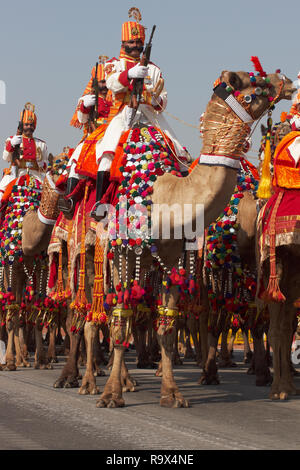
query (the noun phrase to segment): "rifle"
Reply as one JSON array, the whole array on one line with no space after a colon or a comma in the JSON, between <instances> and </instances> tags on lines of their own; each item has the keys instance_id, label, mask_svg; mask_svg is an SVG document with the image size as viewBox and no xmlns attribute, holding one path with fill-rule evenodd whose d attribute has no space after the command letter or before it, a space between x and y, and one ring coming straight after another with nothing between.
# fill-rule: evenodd
<instances>
[{"instance_id":1,"label":"rifle","mask_svg":"<svg viewBox=\"0 0 300 470\"><path fill-rule=\"evenodd\" d=\"M13 152L12 157L12 161L13 173L14 171L15 175L13 175L17 177L17 171L19 166L21 150L20 147L20 145L16 145ZM23 122L25 110L24 108L22 115L21 122L20 120L18 126L17 130L16 135L22 135L23 133Z\"/></svg>"},{"instance_id":2,"label":"rifle","mask_svg":"<svg viewBox=\"0 0 300 470\"><path fill-rule=\"evenodd\" d=\"M95 130L96 126L96 122L98 118L99 113L98 110L98 98L99 94L98 75L98 62L96 62L95 71L95 73L92 82L92 90L94 93L96 97L96 101L95 105L90 112L89 117L89 123L93 130Z\"/></svg>"},{"instance_id":3,"label":"rifle","mask_svg":"<svg viewBox=\"0 0 300 470\"><path fill-rule=\"evenodd\" d=\"M138 78L133 80L133 87L130 100L129 107L135 110L132 115L129 127L131 127L140 103L143 91L144 79ZM155 24L152 29L150 37L148 42L145 47L142 57L140 61L140 65L147 66L149 62L152 46L152 40L156 26Z\"/></svg>"}]
</instances>

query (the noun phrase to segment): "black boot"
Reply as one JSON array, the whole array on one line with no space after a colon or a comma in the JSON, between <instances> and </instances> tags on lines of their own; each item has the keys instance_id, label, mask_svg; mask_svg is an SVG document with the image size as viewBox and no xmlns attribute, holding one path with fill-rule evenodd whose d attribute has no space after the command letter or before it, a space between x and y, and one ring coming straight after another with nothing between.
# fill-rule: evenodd
<instances>
[{"instance_id":1,"label":"black boot","mask_svg":"<svg viewBox=\"0 0 300 470\"><path fill-rule=\"evenodd\" d=\"M58 209L62 211L65 215L66 214L70 215L73 210L75 205L74 202L76 202L72 199L66 197L68 196L73 192L79 181L79 179L78 178L70 177L67 181L67 185L66 192L64 196L64 198L59 199L58 205Z\"/></svg>"},{"instance_id":2,"label":"black boot","mask_svg":"<svg viewBox=\"0 0 300 470\"><path fill-rule=\"evenodd\" d=\"M97 209L101 206L100 202L103 196L107 190L110 182L109 183L110 176L110 172L106 171L98 171L97 175L96 186L96 202L93 209L91 213L91 217L95 219L96 221L100 221L104 216L104 214L102 214L102 210L97 215Z\"/></svg>"}]
</instances>

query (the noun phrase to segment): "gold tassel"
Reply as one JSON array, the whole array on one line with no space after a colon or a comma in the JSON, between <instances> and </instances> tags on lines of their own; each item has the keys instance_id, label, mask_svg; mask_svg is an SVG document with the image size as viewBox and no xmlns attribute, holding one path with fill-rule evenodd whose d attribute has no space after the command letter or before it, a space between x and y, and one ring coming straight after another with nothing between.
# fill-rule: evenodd
<instances>
[{"instance_id":1,"label":"gold tassel","mask_svg":"<svg viewBox=\"0 0 300 470\"><path fill-rule=\"evenodd\" d=\"M257 193L258 198L263 199L269 199L271 196L271 173L270 169L271 159L271 144L270 142L271 134L269 130L266 137L266 142L264 154L264 160L263 162L261 176Z\"/></svg>"},{"instance_id":2,"label":"gold tassel","mask_svg":"<svg viewBox=\"0 0 300 470\"><path fill-rule=\"evenodd\" d=\"M91 309L89 316L92 322L97 324L106 322L106 316L103 301L104 292L103 275L104 250L101 244L99 237L96 237L95 249L94 264L95 272L94 276L93 295L93 299Z\"/></svg>"},{"instance_id":3,"label":"gold tassel","mask_svg":"<svg viewBox=\"0 0 300 470\"><path fill-rule=\"evenodd\" d=\"M52 297L60 301L64 299L64 288L62 270L63 272L62 263L62 244L59 251L58 276L55 291Z\"/></svg>"}]
</instances>

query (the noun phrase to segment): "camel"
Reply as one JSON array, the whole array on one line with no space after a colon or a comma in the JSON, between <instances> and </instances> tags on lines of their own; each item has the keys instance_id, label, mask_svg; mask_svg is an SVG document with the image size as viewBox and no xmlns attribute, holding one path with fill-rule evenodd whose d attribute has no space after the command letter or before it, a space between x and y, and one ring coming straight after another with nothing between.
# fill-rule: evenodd
<instances>
[{"instance_id":1,"label":"camel","mask_svg":"<svg viewBox=\"0 0 300 470\"><path fill-rule=\"evenodd\" d=\"M46 251L50 238L53 225L57 217L57 203L60 193L55 187L55 183L59 176L59 169L66 163L60 154L46 175L40 197L38 196L39 188L35 180L28 174L22 183L18 180L17 188L24 188L25 193L29 189L35 197L31 203L31 210L27 210L21 224L21 240L22 254L21 258L13 258L5 267L7 291L9 296L6 307L6 325L8 337L6 359L6 370L16 370L16 366L30 366L20 344L20 333L26 322L32 322L35 326L36 351L34 368L50 368L44 356L42 340L42 330L46 321L46 312L43 307L42 300L46 296L47 274L47 264ZM12 192L12 206L7 207L7 212L18 209L18 199L14 199L17 193ZM16 361L14 355L14 345L16 352ZM26 287L25 297L23 291ZM36 288L37 293L33 292Z\"/></svg>"},{"instance_id":2,"label":"camel","mask_svg":"<svg viewBox=\"0 0 300 470\"><path fill-rule=\"evenodd\" d=\"M260 202L250 192L246 191L239 203L237 210L237 244L238 250L243 266L256 276L255 235L255 227L257 216L257 212ZM256 385L268 385L272 382L269 366L269 359L264 345L263 338L266 328L266 319L263 308L259 306L259 313L254 305L247 313L247 322L252 334L254 345L254 354L252 363L248 371L249 374L255 373L256 377ZM204 373L199 382L207 384L218 384L217 367L215 363L215 357L217 349L218 338L222 329L221 360L219 366L225 366L231 364L229 351L231 344L227 350L227 337L226 332L229 327L229 317L226 319L223 314L218 320L223 320L217 329L209 334L210 344L210 354L204 369ZM288 122L276 123L271 130L271 149L273 153L278 143L290 130L290 126ZM265 139L268 129L262 125L261 129ZM264 138L260 150L260 155L263 153L265 144Z\"/></svg>"},{"instance_id":3,"label":"camel","mask_svg":"<svg viewBox=\"0 0 300 470\"><path fill-rule=\"evenodd\" d=\"M293 337L297 328L297 304L299 297L299 278L297 268L300 254L297 234L292 229L288 229L284 235L280 234L276 234L275 243L275 255L276 265L275 270L280 290L284 297L279 301L272 300L268 299L266 305L265 300L258 290L257 301L259 308L268 310L269 320L268 340L273 351L273 366L274 372L270 395L270 399L275 400L285 400L291 395L299 394L299 390L296 389L293 379L295 372L291 363L291 349ZM256 238L257 262L260 282L263 279L263 285L267 286L270 275L270 241L268 241L267 246L262 246L261 242L262 230L261 224L265 206L263 205L257 218ZM274 149L278 145L281 139L291 131L290 123L286 121L277 125L274 141Z\"/></svg>"},{"instance_id":4,"label":"camel","mask_svg":"<svg viewBox=\"0 0 300 470\"><path fill-rule=\"evenodd\" d=\"M217 373L216 356L219 337L222 333L221 351L219 358L219 367L231 367L237 365L232 360L227 344L227 338L232 316L234 316L232 330L234 330L236 323L244 322L249 310L249 305L254 302L254 295L247 286L255 283L254 242L254 231L249 222L252 216L256 217L256 203L254 195L258 184L258 176L255 168L251 169L250 163L244 159L238 174L237 186L231 198L224 211L216 221L207 229L205 247L203 288L206 301L206 309L202 314L208 321L208 335L209 349L202 375L199 381L200 384L219 384L219 379Z\"/></svg>"},{"instance_id":5,"label":"camel","mask_svg":"<svg viewBox=\"0 0 300 470\"><path fill-rule=\"evenodd\" d=\"M223 154L236 158L236 164L241 155L245 141L250 132L250 126L241 120L220 97L214 94L207 106L203 119L203 143L200 162L187 177L179 178L167 172L155 180L151 199L155 208L160 206L171 207L176 202L182 210L187 203L193 210L188 220L195 225L196 219L199 214L199 205L203 208L204 226L206 227L217 218L232 195L236 182L236 169L224 165L224 160L218 160ZM183 250L183 238L175 239L176 224L173 217L171 221L171 231L169 239L157 239L152 251L148 248L135 251L121 248L122 242L112 250L112 267L114 286L124 286L125 279L135 279L134 272L138 273L139 269L150 268L153 259L151 253L155 253L155 258L170 277L172 268L177 266ZM162 381L160 405L168 407L186 407L190 405L180 392L175 382L172 367L172 356L175 331L173 324L178 313L177 304L179 294L177 286L171 285L168 290L165 286L162 292L162 304L159 308L159 317L157 323L157 333L162 355ZM121 369L126 341L128 336L128 329L132 313L120 295L112 311L111 337L114 345L114 360L110 376L96 407L119 407L125 404L122 394L121 377ZM264 90L268 89L272 94L274 103L282 99L290 99L293 91L292 82L288 79L283 79L277 74L270 74L265 78L257 77L257 85ZM223 71L219 80L243 96L250 95L253 90L248 73ZM270 102L263 93L259 95L247 105L247 110L251 117L251 122L257 119L270 107ZM162 222L164 214L159 215L155 228L159 228L158 233L162 233ZM134 142L128 142L129 152ZM134 293L138 291L138 283L136 283ZM144 142L148 142L146 136Z\"/></svg>"},{"instance_id":6,"label":"camel","mask_svg":"<svg viewBox=\"0 0 300 470\"><path fill-rule=\"evenodd\" d=\"M61 219L55 229L55 235L63 246L68 259L69 266L65 275L65 282L68 277L71 297L68 301L68 311L66 323L66 328L70 335L70 350L67 361L63 368L59 378L53 384L54 388L79 388L79 395L98 394L99 390L96 384L96 376L106 375L99 365L107 362L100 347L100 325L106 339L106 328L98 322L85 320L92 303L95 274L95 249L96 235L95 230L96 224L88 215L95 201L95 183L91 180L85 180L79 184L87 189L86 198L79 196L75 212L67 216L72 225L67 229L61 227L66 223ZM86 369L80 388L79 383L80 374L78 366L79 362L80 348L84 344L86 352ZM76 300L79 289L83 298L81 307L76 308ZM76 292L73 281L74 273L78 273L79 284ZM55 247L53 243L53 248L49 247L51 251L59 251L59 247ZM81 229L81 239L76 236ZM85 219L81 218L83 214L86 214Z\"/></svg>"}]
</instances>

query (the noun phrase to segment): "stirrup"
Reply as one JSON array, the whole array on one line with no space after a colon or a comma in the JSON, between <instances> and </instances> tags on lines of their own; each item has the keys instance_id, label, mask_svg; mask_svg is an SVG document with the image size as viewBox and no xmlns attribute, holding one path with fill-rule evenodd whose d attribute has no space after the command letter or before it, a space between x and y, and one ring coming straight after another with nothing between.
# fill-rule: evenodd
<instances>
[{"instance_id":1,"label":"stirrup","mask_svg":"<svg viewBox=\"0 0 300 470\"><path fill-rule=\"evenodd\" d=\"M59 199L58 204L58 210L61 211L66 214L71 214L73 210L74 206L74 201L71 199Z\"/></svg>"},{"instance_id":2,"label":"stirrup","mask_svg":"<svg viewBox=\"0 0 300 470\"><path fill-rule=\"evenodd\" d=\"M104 214L100 214L98 210L99 207L102 206L106 206L108 205L104 203L100 203L100 201L97 201L94 205L92 210L89 216L98 222L105 218L106 214L108 209L105 210Z\"/></svg>"}]
</instances>

